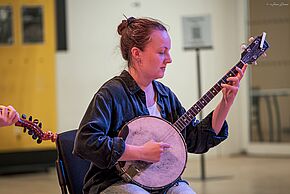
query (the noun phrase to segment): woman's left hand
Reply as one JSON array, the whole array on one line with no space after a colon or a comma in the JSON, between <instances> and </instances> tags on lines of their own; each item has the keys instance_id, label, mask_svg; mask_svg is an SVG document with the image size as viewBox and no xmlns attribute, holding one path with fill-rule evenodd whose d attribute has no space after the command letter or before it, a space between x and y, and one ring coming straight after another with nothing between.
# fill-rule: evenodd
<instances>
[{"instance_id":1,"label":"woman's left hand","mask_svg":"<svg viewBox=\"0 0 290 194\"><path fill-rule=\"evenodd\" d=\"M231 77L227 78L228 84L222 84L220 85L224 88L222 89L223 95L223 99L226 104L232 105L233 102L238 92L240 84L241 79L242 79L247 68L247 64L245 64L242 69L236 67L236 71L237 69L238 73L235 77Z\"/></svg>"},{"instance_id":2,"label":"woman's left hand","mask_svg":"<svg viewBox=\"0 0 290 194\"><path fill-rule=\"evenodd\" d=\"M227 84L222 84L220 85L224 88L222 89L223 95L223 99L225 103L231 105L233 102L236 96L239 89L240 82L244 75L244 71L245 72L247 68L247 64L245 64L242 69L236 67L236 69L238 72L237 76L233 77L230 77L226 80L230 82ZM246 44L242 44L241 47L241 51L243 52L247 47L247 45ZM253 42L254 41L254 37L250 37L249 39L249 43ZM266 56L266 52L262 55L265 57ZM256 60L253 64L257 64Z\"/></svg>"}]
</instances>

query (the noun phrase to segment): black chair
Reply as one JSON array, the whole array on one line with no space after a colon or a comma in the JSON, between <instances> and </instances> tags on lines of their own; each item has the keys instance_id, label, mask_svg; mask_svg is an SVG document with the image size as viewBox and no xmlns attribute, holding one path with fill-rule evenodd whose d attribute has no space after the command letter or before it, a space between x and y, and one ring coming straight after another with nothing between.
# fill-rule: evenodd
<instances>
[{"instance_id":1,"label":"black chair","mask_svg":"<svg viewBox=\"0 0 290 194\"><path fill-rule=\"evenodd\" d=\"M76 134L77 130L72 130L58 134L56 142L56 146L58 155L56 162L56 166L59 183L61 188L62 194L68 194L68 190L70 194L82 194L83 182L84 177L89 167L90 162L82 159L72 154L73 147Z\"/></svg>"}]
</instances>

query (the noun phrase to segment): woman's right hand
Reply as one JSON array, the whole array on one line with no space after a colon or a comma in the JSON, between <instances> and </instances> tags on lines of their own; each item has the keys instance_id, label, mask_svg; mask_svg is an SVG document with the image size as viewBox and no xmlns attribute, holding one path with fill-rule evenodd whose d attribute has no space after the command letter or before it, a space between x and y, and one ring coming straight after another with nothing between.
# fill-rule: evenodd
<instances>
[{"instance_id":1,"label":"woman's right hand","mask_svg":"<svg viewBox=\"0 0 290 194\"><path fill-rule=\"evenodd\" d=\"M138 160L155 163L156 162L160 161L161 156L165 151L171 147L169 144L162 142L156 142L152 140L149 141L144 144L145 145L138 146L127 144L126 145L125 150L121 157L120 156L119 161L127 161Z\"/></svg>"},{"instance_id":2,"label":"woman's right hand","mask_svg":"<svg viewBox=\"0 0 290 194\"><path fill-rule=\"evenodd\" d=\"M159 162L162 154L163 153L167 150L166 149L170 148L170 145L166 143L162 142L156 142L152 140L151 140L147 142L141 147L140 160L148 162L153 162L151 163Z\"/></svg>"}]
</instances>

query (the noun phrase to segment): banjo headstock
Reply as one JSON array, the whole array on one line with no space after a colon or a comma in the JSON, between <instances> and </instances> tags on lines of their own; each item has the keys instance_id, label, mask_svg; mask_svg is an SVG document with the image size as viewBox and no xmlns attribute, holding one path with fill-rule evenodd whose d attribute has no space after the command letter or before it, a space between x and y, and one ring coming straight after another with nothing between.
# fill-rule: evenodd
<instances>
[{"instance_id":1,"label":"banjo headstock","mask_svg":"<svg viewBox=\"0 0 290 194\"><path fill-rule=\"evenodd\" d=\"M261 36L257 36L251 43L251 44L248 45L244 51L241 56L241 62L244 64L250 64L256 61L270 46L266 40L266 34L264 31Z\"/></svg>"}]
</instances>

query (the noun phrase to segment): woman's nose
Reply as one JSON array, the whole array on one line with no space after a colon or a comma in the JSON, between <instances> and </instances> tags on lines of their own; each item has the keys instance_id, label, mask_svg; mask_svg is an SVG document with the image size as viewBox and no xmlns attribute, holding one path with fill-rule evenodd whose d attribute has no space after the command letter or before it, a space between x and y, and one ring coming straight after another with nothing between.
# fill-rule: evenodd
<instances>
[{"instance_id":1,"label":"woman's nose","mask_svg":"<svg viewBox=\"0 0 290 194\"><path fill-rule=\"evenodd\" d=\"M172 59L170 55L171 54L168 54L166 59L166 63L172 63Z\"/></svg>"}]
</instances>

